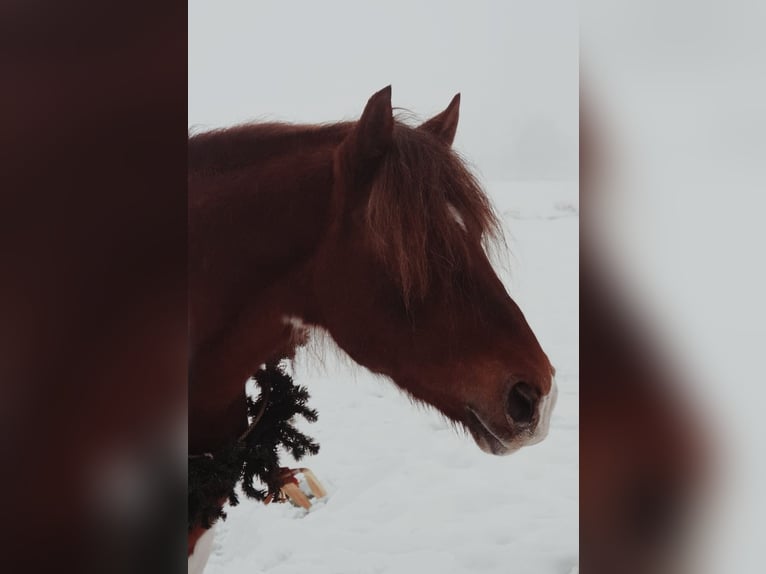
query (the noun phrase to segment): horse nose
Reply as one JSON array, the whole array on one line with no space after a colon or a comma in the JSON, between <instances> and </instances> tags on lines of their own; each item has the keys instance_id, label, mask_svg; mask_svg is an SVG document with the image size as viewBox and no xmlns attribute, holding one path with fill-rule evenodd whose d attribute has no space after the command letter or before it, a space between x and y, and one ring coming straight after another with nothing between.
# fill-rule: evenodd
<instances>
[{"instance_id":1,"label":"horse nose","mask_svg":"<svg viewBox=\"0 0 766 574\"><path fill-rule=\"evenodd\" d=\"M508 415L514 423L524 425L532 423L536 416L540 399L539 392L530 385L524 381L517 381L511 388L508 394L506 409Z\"/></svg>"}]
</instances>

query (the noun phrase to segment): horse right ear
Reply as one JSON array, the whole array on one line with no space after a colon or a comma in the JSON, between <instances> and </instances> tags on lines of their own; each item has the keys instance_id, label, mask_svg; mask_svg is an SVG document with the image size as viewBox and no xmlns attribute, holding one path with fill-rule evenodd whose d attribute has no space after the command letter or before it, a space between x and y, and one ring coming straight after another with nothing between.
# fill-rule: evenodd
<instances>
[{"instance_id":1,"label":"horse right ear","mask_svg":"<svg viewBox=\"0 0 766 574\"><path fill-rule=\"evenodd\" d=\"M453 144L456 133L459 118L460 94L458 93L453 98L448 106L445 110L424 123L418 128L432 134L449 146Z\"/></svg>"},{"instance_id":2,"label":"horse right ear","mask_svg":"<svg viewBox=\"0 0 766 574\"><path fill-rule=\"evenodd\" d=\"M393 113L391 103L391 86L389 85L371 96L357 124L343 145L345 149L356 161L372 160L381 158L389 149L393 140Z\"/></svg>"}]
</instances>

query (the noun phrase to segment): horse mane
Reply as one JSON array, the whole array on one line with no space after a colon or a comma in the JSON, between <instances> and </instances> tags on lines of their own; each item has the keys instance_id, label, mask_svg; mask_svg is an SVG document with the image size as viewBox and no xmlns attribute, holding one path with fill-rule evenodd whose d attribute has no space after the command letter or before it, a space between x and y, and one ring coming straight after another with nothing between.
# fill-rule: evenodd
<instances>
[{"instance_id":1,"label":"horse mane","mask_svg":"<svg viewBox=\"0 0 766 574\"><path fill-rule=\"evenodd\" d=\"M486 253L492 245L503 245L502 226L486 195L462 158L450 147L427 131L408 125L399 113L394 123L392 144L375 171L365 215L373 249L398 283L406 304L424 298L433 285L454 282L455 269L464 268L469 264L471 242L480 242ZM314 148L340 145L356 124L352 121L328 124L305 125L284 123L260 123L239 125L190 135L188 142L188 163L190 173L225 173L249 167L261 161L285 154L298 154Z\"/></svg>"},{"instance_id":2,"label":"horse mane","mask_svg":"<svg viewBox=\"0 0 766 574\"><path fill-rule=\"evenodd\" d=\"M271 122L273 123L252 123L217 129L194 134L190 133L188 139L188 167L190 172L226 172L251 166L265 159L287 153L293 153L316 146L325 146L329 144L339 144L349 132L354 123L348 122L308 125Z\"/></svg>"},{"instance_id":3,"label":"horse mane","mask_svg":"<svg viewBox=\"0 0 766 574\"><path fill-rule=\"evenodd\" d=\"M399 283L406 304L424 298L433 284L454 284L456 270L469 265L471 242L480 242L486 253L491 246L504 243L501 224L488 198L462 158L451 148L426 131L412 127L397 119L393 131L393 144L377 169L367 205L366 218L374 249Z\"/></svg>"}]
</instances>

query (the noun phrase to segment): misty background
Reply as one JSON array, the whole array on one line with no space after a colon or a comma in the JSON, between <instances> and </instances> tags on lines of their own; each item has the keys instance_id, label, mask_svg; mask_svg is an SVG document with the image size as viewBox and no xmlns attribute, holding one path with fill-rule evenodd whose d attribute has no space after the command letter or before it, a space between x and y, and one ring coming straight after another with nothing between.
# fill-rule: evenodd
<instances>
[{"instance_id":1,"label":"misty background","mask_svg":"<svg viewBox=\"0 0 766 574\"><path fill-rule=\"evenodd\" d=\"M576 180L578 173L578 50L577 3L572 0L444 2L411 2L400 0L378 3L335 0L303 3L238 0L208 2L194 0L189 3L188 124L194 132L251 121L328 122L357 119L370 95L391 83L393 106L407 109L423 120L444 109L455 93L462 93L461 116L455 146L485 180Z\"/></svg>"}]
</instances>

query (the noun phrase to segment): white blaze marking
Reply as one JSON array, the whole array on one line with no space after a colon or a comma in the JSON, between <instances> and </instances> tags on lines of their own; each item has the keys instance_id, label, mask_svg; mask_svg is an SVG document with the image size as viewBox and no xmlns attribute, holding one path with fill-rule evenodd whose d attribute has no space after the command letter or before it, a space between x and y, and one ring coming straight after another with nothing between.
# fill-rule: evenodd
<instances>
[{"instance_id":1,"label":"white blaze marking","mask_svg":"<svg viewBox=\"0 0 766 574\"><path fill-rule=\"evenodd\" d=\"M468 231L467 230L463 217L454 205L448 202L447 204L447 208L452 217L460 226L464 231Z\"/></svg>"},{"instance_id":2,"label":"white blaze marking","mask_svg":"<svg viewBox=\"0 0 766 574\"><path fill-rule=\"evenodd\" d=\"M551 389L548 394L543 397L539 405L539 421L532 437L528 443L530 445L540 443L548 434L553 410L557 401L558 391L557 382L553 379Z\"/></svg>"},{"instance_id":3,"label":"white blaze marking","mask_svg":"<svg viewBox=\"0 0 766 574\"><path fill-rule=\"evenodd\" d=\"M297 329L303 329L308 327L303 321L303 320L298 317L294 316L282 316L282 322L287 325L291 325L293 327Z\"/></svg>"}]
</instances>

